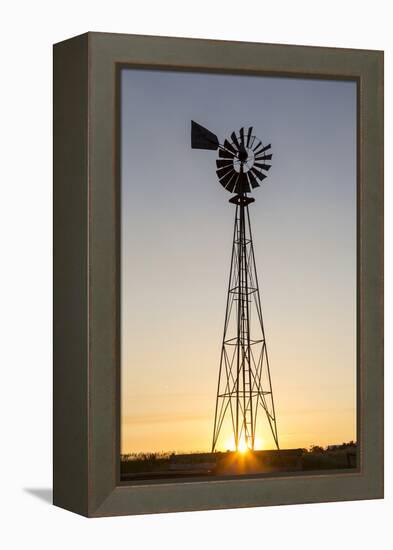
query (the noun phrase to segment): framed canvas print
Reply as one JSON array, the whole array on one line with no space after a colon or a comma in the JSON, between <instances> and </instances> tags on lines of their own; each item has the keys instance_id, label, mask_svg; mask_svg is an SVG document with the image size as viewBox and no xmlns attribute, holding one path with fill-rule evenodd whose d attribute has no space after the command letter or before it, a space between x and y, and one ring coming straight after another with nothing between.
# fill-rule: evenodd
<instances>
[{"instance_id":1,"label":"framed canvas print","mask_svg":"<svg viewBox=\"0 0 393 550\"><path fill-rule=\"evenodd\" d=\"M376 498L383 497L383 52L92 33L87 33L54 46L54 504L86 516L100 516Z\"/></svg>"}]
</instances>

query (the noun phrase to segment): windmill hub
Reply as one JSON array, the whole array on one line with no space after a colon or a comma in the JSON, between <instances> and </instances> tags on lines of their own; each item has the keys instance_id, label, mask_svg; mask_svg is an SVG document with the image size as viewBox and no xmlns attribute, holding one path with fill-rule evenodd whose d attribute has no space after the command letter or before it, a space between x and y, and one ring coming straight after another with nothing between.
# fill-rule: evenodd
<instances>
[{"instance_id":1,"label":"windmill hub","mask_svg":"<svg viewBox=\"0 0 393 550\"><path fill-rule=\"evenodd\" d=\"M238 158L241 162L246 162L248 158L248 154L246 150L244 149L239 151Z\"/></svg>"}]
</instances>

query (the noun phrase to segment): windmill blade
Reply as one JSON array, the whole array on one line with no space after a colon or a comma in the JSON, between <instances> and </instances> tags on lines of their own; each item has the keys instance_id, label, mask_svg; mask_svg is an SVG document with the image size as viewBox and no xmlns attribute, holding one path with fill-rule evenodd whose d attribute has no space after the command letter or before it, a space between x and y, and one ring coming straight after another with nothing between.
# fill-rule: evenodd
<instances>
[{"instance_id":1,"label":"windmill blade","mask_svg":"<svg viewBox=\"0 0 393 550\"><path fill-rule=\"evenodd\" d=\"M271 168L271 165L262 164L258 163L254 163L255 168L256 167L264 170L267 171Z\"/></svg>"},{"instance_id":2,"label":"windmill blade","mask_svg":"<svg viewBox=\"0 0 393 550\"><path fill-rule=\"evenodd\" d=\"M238 193L245 193L250 192L250 187L247 176L244 172L240 172L236 181L235 188L235 192Z\"/></svg>"},{"instance_id":3,"label":"windmill blade","mask_svg":"<svg viewBox=\"0 0 393 550\"><path fill-rule=\"evenodd\" d=\"M253 189L254 188L259 187L259 184L257 180L253 174L252 174L251 171L247 172L247 175L249 179L249 181Z\"/></svg>"},{"instance_id":4,"label":"windmill blade","mask_svg":"<svg viewBox=\"0 0 393 550\"><path fill-rule=\"evenodd\" d=\"M240 134L241 146L243 150L245 145L244 138L244 128L242 127L239 132Z\"/></svg>"},{"instance_id":5,"label":"windmill blade","mask_svg":"<svg viewBox=\"0 0 393 550\"><path fill-rule=\"evenodd\" d=\"M222 168L231 166L232 168L233 166L233 160L217 160L216 163L217 168Z\"/></svg>"},{"instance_id":6,"label":"windmill blade","mask_svg":"<svg viewBox=\"0 0 393 550\"><path fill-rule=\"evenodd\" d=\"M220 183L225 187L229 182L233 176L234 172L228 172L228 173L220 178L219 179Z\"/></svg>"},{"instance_id":7,"label":"windmill blade","mask_svg":"<svg viewBox=\"0 0 393 550\"><path fill-rule=\"evenodd\" d=\"M259 150L259 153L264 152L269 149L271 148L271 144L268 144L268 145L262 148L260 152Z\"/></svg>"},{"instance_id":8,"label":"windmill blade","mask_svg":"<svg viewBox=\"0 0 393 550\"><path fill-rule=\"evenodd\" d=\"M234 154L229 151L224 150L220 149L219 152L219 157L227 159L231 159L233 160L235 158L236 154Z\"/></svg>"},{"instance_id":9,"label":"windmill blade","mask_svg":"<svg viewBox=\"0 0 393 550\"><path fill-rule=\"evenodd\" d=\"M249 147L250 142L251 138L251 134L252 134L253 127L249 127L248 133L247 135L247 139L246 146Z\"/></svg>"},{"instance_id":10,"label":"windmill blade","mask_svg":"<svg viewBox=\"0 0 393 550\"><path fill-rule=\"evenodd\" d=\"M227 174L228 173L234 171L233 168L233 166L228 166L224 168L219 168L216 172L218 177L220 178Z\"/></svg>"},{"instance_id":11,"label":"windmill blade","mask_svg":"<svg viewBox=\"0 0 393 550\"><path fill-rule=\"evenodd\" d=\"M235 172L235 173L229 182L225 187L228 191L234 193L238 193L237 188L237 182L239 175L239 173Z\"/></svg>"},{"instance_id":12,"label":"windmill blade","mask_svg":"<svg viewBox=\"0 0 393 550\"><path fill-rule=\"evenodd\" d=\"M230 192L234 192L233 191L237 179L238 173L234 171L233 172L228 174L222 178L221 178L220 182L224 187L224 188Z\"/></svg>"},{"instance_id":13,"label":"windmill blade","mask_svg":"<svg viewBox=\"0 0 393 550\"><path fill-rule=\"evenodd\" d=\"M232 152L235 157L237 155L237 151L227 139L225 139L224 144L225 149L226 149L231 152Z\"/></svg>"},{"instance_id":14,"label":"windmill blade","mask_svg":"<svg viewBox=\"0 0 393 550\"><path fill-rule=\"evenodd\" d=\"M251 190L249 181L248 177L246 173L243 174L244 178L243 180L242 178L242 192L249 193Z\"/></svg>"},{"instance_id":15,"label":"windmill blade","mask_svg":"<svg viewBox=\"0 0 393 550\"><path fill-rule=\"evenodd\" d=\"M217 150L219 143L217 136L210 131L199 124L192 120L191 123L191 147L194 149Z\"/></svg>"},{"instance_id":16,"label":"windmill blade","mask_svg":"<svg viewBox=\"0 0 393 550\"><path fill-rule=\"evenodd\" d=\"M271 148L271 144L269 144L263 147L258 151L257 149L263 144L261 143L253 149L254 153L260 155L258 154L262 153Z\"/></svg>"},{"instance_id":17,"label":"windmill blade","mask_svg":"<svg viewBox=\"0 0 393 550\"><path fill-rule=\"evenodd\" d=\"M261 181L267 177L264 173L258 170L257 171L254 167L249 171L251 171L253 175Z\"/></svg>"},{"instance_id":18,"label":"windmill blade","mask_svg":"<svg viewBox=\"0 0 393 550\"><path fill-rule=\"evenodd\" d=\"M254 156L254 159L255 161L260 160L271 160L273 155L271 154L267 155L263 154L260 156Z\"/></svg>"},{"instance_id":19,"label":"windmill blade","mask_svg":"<svg viewBox=\"0 0 393 550\"><path fill-rule=\"evenodd\" d=\"M225 187L225 189L232 193L235 192L235 188L238 176L238 174L239 173L235 172L234 173L228 184Z\"/></svg>"},{"instance_id":20,"label":"windmill blade","mask_svg":"<svg viewBox=\"0 0 393 550\"><path fill-rule=\"evenodd\" d=\"M254 145L255 141L257 141L257 144L253 148L254 154L256 150L263 145L261 141L258 139L256 139L253 143L252 145Z\"/></svg>"},{"instance_id":21,"label":"windmill blade","mask_svg":"<svg viewBox=\"0 0 393 550\"><path fill-rule=\"evenodd\" d=\"M231 138L237 149L238 150L240 149L240 145L236 135L235 132L232 132L231 134Z\"/></svg>"}]
</instances>

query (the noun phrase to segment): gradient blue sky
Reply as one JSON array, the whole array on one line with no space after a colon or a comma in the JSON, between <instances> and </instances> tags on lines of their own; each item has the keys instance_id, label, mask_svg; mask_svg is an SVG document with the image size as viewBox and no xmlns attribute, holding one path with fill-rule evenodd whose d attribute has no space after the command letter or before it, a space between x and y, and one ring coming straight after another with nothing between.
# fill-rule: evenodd
<instances>
[{"instance_id":1,"label":"gradient blue sky","mask_svg":"<svg viewBox=\"0 0 393 550\"><path fill-rule=\"evenodd\" d=\"M122 70L121 137L122 233L121 258L122 280L122 452L170 450L205 450L210 447L230 256L234 207L227 202L231 195L220 186L215 174L216 152L190 149L190 120L196 120L223 139L242 126L254 126L254 133L265 142L272 142L273 164L266 181L254 194L256 202L250 206L259 279L281 443L281 448L335 443L356 438L356 84L352 82L126 69ZM265 449L273 446L266 426L261 422L259 438Z\"/></svg>"}]
</instances>

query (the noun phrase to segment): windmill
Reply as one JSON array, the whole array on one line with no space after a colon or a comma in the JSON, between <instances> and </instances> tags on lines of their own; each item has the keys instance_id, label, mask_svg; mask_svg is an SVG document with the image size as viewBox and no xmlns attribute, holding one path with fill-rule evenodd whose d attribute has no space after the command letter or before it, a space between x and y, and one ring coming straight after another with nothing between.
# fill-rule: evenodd
<instances>
[{"instance_id":1,"label":"windmill","mask_svg":"<svg viewBox=\"0 0 393 550\"><path fill-rule=\"evenodd\" d=\"M191 120L191 145L192 149L218 150L217 168L216 173L219 181L226 190L234 195L228 201L235 205L235 214L231 262L218 380L212 446L212 453L217 450L223 430L224 423L229 423L236 450L255 449L258 412L264 413L277 449L279 444L268 353L263 320L250 219L249 205L256 200L247 194L261 185L271 167L271 144L264 145L253 133L253 128L241 128L238 133L234 132L221 145L215 134Z\"/></svg>"}]
</instances>

